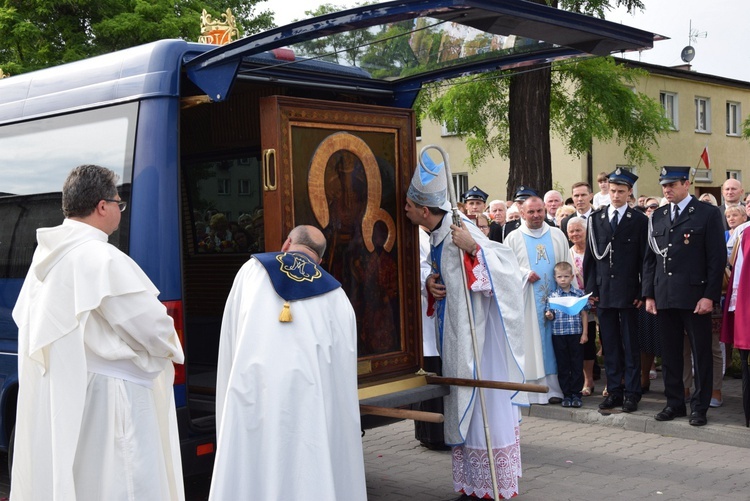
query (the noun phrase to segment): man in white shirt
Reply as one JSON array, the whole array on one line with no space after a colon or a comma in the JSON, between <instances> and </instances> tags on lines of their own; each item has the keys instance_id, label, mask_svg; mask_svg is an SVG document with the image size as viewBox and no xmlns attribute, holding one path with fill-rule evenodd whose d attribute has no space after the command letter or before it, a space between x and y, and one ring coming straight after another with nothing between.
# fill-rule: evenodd
<instances>
[{"instance_id":1,"label":"man in white shirt","mask_svg":"<svg viewBox=\"0 0 750 501\"><path fill-rule=\"evenodd\" d=\"M578 216L588 220L591 214L593 208L591 204L592 198L592 190L589 184L585 182L578 182L572 185L572 196L576 212L572 215L565 218L561 221L561 229L567 236L567 223L570 217Z\"/></svg>"},{"instance_id":2,"label":"man in white shirt","mask_svg":"<svg viewBox=\"0 0 750 501\"><path fill-rule=\"evenodd\" d=\"M556 226L555 219L557 209L561 206L563 201L561 193L555 190L551 190L544 194L544 202L546 210L546 216L545 221L551 226Z\"/></svg>"}]
</instances>

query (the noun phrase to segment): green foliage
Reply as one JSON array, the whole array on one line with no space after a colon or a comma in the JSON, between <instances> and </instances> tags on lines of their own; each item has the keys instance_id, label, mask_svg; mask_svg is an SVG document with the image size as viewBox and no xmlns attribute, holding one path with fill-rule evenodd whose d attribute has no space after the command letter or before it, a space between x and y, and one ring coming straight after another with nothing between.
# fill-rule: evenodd
<instances>
[{"instance_id":1,"label":"green foliage","mask_svg":"<svg viewBox=\"0 0 750 501\"><path fill-rule=\"evenodd\" d=\"M201 13L204 8L218 20L228 7L236 17L241 37L273 27L273 15L270 11L255 12L257 0L128 0L68 0L63 2L54 0L0 0L0 67L5 73L16 74L52 66L166 38L178 38L197 41L200 31Z\"/></svg>"},{"instance_id":2,"label":"green foliage","mask_svg":"<svg viewBox=\"0 0 750 501\"><path fill-rule=\"evenodd\" d=\"M750 139L750 116L748 116L748 117L742 124L743 131L742 134L745 139Z\"/></svg>"},{"instance_id":3,"label":"green foliage","mask_svg":"<svg viewBox=\"0 0 750 501\"><path fill-rule=\"evenodd\" d=\"M375 38L375 34L368 30L359 29L345 32L301 43L294 48L300 51L300 55L316 57L320 59L340 64L344 63L351 66L359 66L366 46ZM315 17L337 12L351 7L329 4L320 5L317 9L305 11L307 17Z\"/></svg>"},{"instance_id":4,"label":"green foliage","mask_svg":"<svg viewBox=\"0 0 750 501\"><path fill-rule=\"evenodd\" d=\"M550 110L552 131L564 140L569 154L584 155L590 150L593 140L614 141L623 146L626 159L633 164L655 164L655 158L650 149L657 144L658 136L670 129L660 104L646 95L634 92L633 88L638 78L645 76L645 72L616 64L613 58L588 58L554 64ZM465 78L454 80L449 88L432 88L423 90L418 101L419 110L434 121L456 124L457 131L465 138L469 153L468 166L475 168L483 163L486 158L497 154L504 158L509 157L508 100L508 79L499 74L487 74L476 78Z\"/></svg>"},{"instance_id":5,"label":"green foliage","mask_svg":"<svg viewBox=\"0 0 750 501\"><path fill-rule=\"evenodd\" d=\"M417 110L436 122L446 123L449 130L456 133L464 139L469 155L469 167L475 169L488 157L496 153L505 158L509 155L508 98L508 82L500 72L485 73L478 77L463 77L452 81L448 88L437 85L425 88L420 94L417 104Z\"/></svg>"},{"instance_id":6,"label":"green foliage","mask_svg":"<svg viewBox=\"0 0 750 501\"><path fill-rule=\"evenodd\" d=\"M624 154L629 163L636 165L648 163L655 166L656 160L650 149L657 144L657 136L670 130L670 124L658 102L641 93L633 91L638 79L646 77L647 72L616 64L613 58L590 58L557 65L553 74L553 89L551 107L552 129L566 140L569 153L581 155L589 151L593 139L605 142L615 141L619 145L624 145Z\"/></svg>"},{"instance_id":7,"label":"green foliage","mask_svg":"<svg viewBox=\"0 0 750 501\"><path fill-rule=\"evenodd\" d=\"M645 6L641 0L615 0L611 2L607 0L559 0L558 7L568 11L595 16L600 18L604 18L607 10L608 11L618 7L625 7L628 13L632 13L636 10L644 10Z\"/></svg>"}]
</instances>

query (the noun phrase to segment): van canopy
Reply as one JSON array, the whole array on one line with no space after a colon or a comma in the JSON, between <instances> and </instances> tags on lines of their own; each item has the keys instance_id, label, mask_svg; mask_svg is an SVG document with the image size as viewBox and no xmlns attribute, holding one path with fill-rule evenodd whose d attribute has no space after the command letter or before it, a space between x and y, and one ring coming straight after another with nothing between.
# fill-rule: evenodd
<instances>
[{"instance_id":1,"label":"van canopy","mask_svg":"<svg viewBox=\"0 0 750 501\"><path fill-rule=\"evenodd\" d=\"M408 107L423 83L476 72L515 68L583 55L609 55L613 53L651 48L656 36L652 33L595 18L520 0L404 0L360 7L309 19L260 33L214 49L195 57L186 64L188 77L215 102L225 100L236 78L259 78L260 68L267 74L269 67L253 57L267 51L275 51L287 73L293 65L320 60L358 67L359 71L342 74L337 83L393 94L394 104ZM284 47L293 49L284 53L274 50Z\"/></svg>"}]
</instances>

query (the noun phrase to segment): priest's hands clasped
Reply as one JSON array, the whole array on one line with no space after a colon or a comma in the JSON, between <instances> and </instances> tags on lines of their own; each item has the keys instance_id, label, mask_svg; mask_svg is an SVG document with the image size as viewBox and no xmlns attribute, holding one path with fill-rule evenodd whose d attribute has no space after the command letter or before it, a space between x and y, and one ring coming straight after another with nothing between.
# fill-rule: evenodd
<instances>
[{"instance_id":1,"label":"priest's hands clasped","mask_svg":"<svg viewBox=\"0 0 750 501\"><path fill-rule=\"evenodd\" d=\"M436 273L428 276L425 282L427 289L432 296L437 300L443 300L446 296L446 288L444 284L437 283L437 279L441 276Z\"/></svg>"}]
</instances>

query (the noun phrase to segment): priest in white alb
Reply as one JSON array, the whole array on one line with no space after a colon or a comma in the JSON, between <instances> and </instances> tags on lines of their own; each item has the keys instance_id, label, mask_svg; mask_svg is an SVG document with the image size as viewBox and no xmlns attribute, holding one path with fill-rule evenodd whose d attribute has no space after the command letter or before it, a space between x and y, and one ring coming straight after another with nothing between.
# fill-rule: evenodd
<instances>
[{"instance_id":1,"label":"priest in white alb","mask_svg":"<svg viewBox=\"0 0 750 501\"><path fill-rule=\"evenodd\" d=\"M160 292L132 259L108 242L108 236L118 228L126 202L119 198L114 171L94 165L82 165L72 170L62 188L62 209L66 218L60 226L37 229L38 246L12 315L19 328L19 389L10 498L15 501L36 500L95 501L102 500L184 500L184 493L173 389L174 363L183 363L183 353L172 319L157 297Z\"/></svg>"},{"instance_id":2,"label":"priest in white alb","mask_svg":"<svg viewBox=\"0 0 750 501\"><path fill-rule=\"evenodd\" d=\"M298 226L291 231L280 252L255 254L238 272L226 303L221 330L216 395L217 450L209 500L237 500L366 500L366 493L357 386L357 331L354 311L340 283L319 266L326 247L324 235L313 226Z\"/></svg>"},{"instance_id":3,"label":"priest in white alb","mask_svg":"<svg viewBox=\"0 0 750 501\"><path fill-rule=\"evenodd\" d=\"M525 353L523 370L528 383L546 385L549 389L548 393L529 393L529 402L543 404L561 402L563 395L557 378L557 365L552 344L552 323L544 318L545 307L549 294L555 289L554 266L559 262L566 261L574 265L569 250L568 240L560 229L548 225L545 221L546 212L544 202L539 196L531 195L523 202L521 210L523 222L517 231L510 233L503 242L514 251L524 276L523 287L525 330L512 332L513 335L522 336Z\"/></svg>"}]
</instances>

